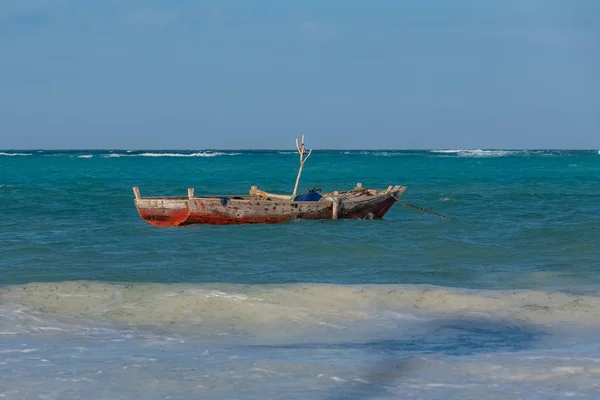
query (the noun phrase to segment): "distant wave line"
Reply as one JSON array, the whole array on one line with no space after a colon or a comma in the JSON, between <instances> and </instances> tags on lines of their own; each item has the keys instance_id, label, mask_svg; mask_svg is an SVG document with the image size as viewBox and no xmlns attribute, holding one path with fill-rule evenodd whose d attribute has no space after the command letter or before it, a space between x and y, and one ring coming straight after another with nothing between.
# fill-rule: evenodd
<instances>
[{"instance_id":1,"label":"distant wave line","mask_svg":"<svg viewBox=\"0 0 600 400\"><path fill-rule=\"evenodd\" d=\"M100 155L104 158L134 157L205 157L228 156L233 156L242 154L240 153L209 152L183 153L158 153L146 152L148 153L132 154L111 153Z\"/></svg>"},{"instance_id":2,"label":"distant wave line","mask_svg":"<svg viewBox=\"0 0 600 400\"><path fill-rule=\"evenodd\" d=\"M0 152L0 156L29 156L34 155L31 153L14 153Z\"/></svg>"}]
</instances>

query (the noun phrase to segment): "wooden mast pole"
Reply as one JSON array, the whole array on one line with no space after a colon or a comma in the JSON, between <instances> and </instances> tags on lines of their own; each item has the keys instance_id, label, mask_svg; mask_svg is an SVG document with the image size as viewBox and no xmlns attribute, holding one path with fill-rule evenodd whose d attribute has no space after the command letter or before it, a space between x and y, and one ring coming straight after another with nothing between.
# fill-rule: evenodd
<instances>
[{"instance_id":1,"label":"wooden mast pole","mask_svg":"<svg viewBox=\"0 0 600 400\"><path fill-rule=\"evenodd\" d=\"M304 139L304 135L302 135L301 141L301 145L296 137L296 146L300 156L300 165L297 177L292 196L292 200L295 198L300 179L304 164L309 157L312 153L312 148L306 156L306 153Z\"/></svg>"}]
</instances>

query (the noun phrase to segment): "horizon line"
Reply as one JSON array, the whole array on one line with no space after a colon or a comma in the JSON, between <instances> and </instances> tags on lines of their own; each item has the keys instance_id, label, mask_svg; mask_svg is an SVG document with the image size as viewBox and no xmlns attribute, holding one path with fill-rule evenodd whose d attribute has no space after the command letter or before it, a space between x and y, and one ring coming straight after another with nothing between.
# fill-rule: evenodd
<instances>
[{"instance_id":1,"label":"horizon line","mask_svg":"<svg viewBox=\"0 0 600 400\"><path fill-rule=\"evenodd\" d=\"M290 151L297 152L297 150L292 148L236 148L155 148L15 148L1 149L0 147L0 152L13 151L162 151L258 151ZM477 150L486 151L595 151L600 151L600 147L578 148L535 148L531 147L515 148L453 148L312 148L313 151L473 151Z\"/></svg>"}]
</instances>

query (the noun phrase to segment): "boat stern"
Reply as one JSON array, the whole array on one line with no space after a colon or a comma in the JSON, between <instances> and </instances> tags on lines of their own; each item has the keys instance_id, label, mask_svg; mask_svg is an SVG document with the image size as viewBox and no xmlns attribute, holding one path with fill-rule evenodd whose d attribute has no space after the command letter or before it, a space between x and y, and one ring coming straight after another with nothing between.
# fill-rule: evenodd
<instances>
[{"instance_id":1,"label":"boat stern","mask_svg":"<svg viewBox=\"0 0 600 400\"><path fill-rule=\"evenodd\" d=\"M133 188L135 196L134 202L139 215L146 222L155 226L164 227L174 227L182 225L188 219L189 213L188 198L183 197L161 198L154 198L150 197L144 198L140 196L139 188Z\"/></svg>"}]
</instances>

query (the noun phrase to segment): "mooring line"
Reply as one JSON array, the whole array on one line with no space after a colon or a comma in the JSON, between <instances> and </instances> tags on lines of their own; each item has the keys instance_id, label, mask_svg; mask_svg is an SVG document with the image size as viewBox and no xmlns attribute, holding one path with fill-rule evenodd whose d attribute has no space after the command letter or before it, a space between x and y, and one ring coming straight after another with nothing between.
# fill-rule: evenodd
<instances>
[{"instance_id":1,"label":"mooring line","mask_svg":"<svg viewBox=\"0 0 600 400\"><path fill-rule=\"evenodd\" d=\"M442 217L442 218L451 219L455 220L455 218L442 214L423 208L400 200L394 195L390 193L390 196L394 198L398 203L404 206L413 208L422 211L426 212Z\"/></svg>"}]
</instances>

